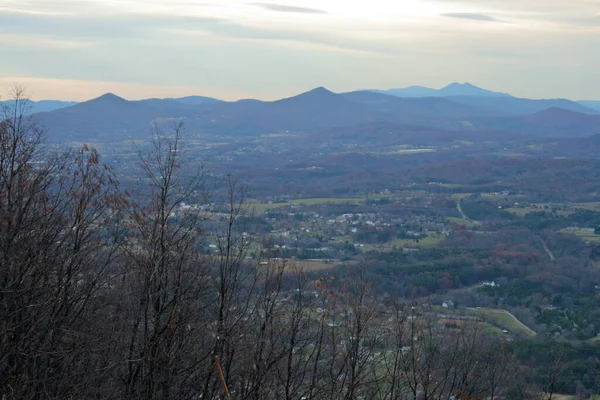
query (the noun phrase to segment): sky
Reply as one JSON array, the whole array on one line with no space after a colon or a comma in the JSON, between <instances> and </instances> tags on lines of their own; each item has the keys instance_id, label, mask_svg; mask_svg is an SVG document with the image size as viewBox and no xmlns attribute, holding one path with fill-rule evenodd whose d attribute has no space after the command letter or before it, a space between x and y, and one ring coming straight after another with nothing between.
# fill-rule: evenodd
<instances>
[{"instance_id":1,"label":"sky","mask_svg":"<svg viewBox=\"0 0 600 400\"><path fill-rule=\"evenodd\" d=\"M337 92L361 89L384 89L418 85L439 88L453 82L469 82L488 89L533 98L600 99L600 0L255 0L0 0L0 94L6 98L10 84L19 83L27 86L32 99L86 100L110 91L129 99L202 95L229 100L244 98L276 99L323 86Z\"/></svg>"}]
</instances>

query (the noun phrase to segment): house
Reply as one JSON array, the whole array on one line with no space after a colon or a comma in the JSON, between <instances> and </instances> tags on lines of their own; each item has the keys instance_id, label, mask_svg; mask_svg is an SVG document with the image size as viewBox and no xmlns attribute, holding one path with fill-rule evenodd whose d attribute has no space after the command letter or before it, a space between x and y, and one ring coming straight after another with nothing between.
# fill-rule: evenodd
<instances>
[{"instance_id":1,"label":"house","mask_svg":"<svg viewBox=\"0 0 600 400\"><path fill-rule=\"evenodd\" d=\"M454 304L453 301L449 300L442 302L442 307L447 308L454 308Z\"/></svg>"}]
</instances>

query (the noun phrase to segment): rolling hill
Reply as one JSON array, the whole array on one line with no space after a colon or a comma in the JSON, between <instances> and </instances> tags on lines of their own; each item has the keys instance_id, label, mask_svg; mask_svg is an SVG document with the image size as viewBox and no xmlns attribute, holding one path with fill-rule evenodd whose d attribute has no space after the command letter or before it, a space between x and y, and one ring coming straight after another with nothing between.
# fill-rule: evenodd
<instances>
[{"instance_id":1,"label":"rolling hill","mask_svg":"<svg viewBox=\"0 0 600 400\"><path fill-rule=\"evenodd\" d=\"M456 103L473 106L486 110L490 113L511 115L519 115L539 112L549 108L559 108L586 114L596 114L600 112L588 106L566 99L544 99L540 100L534 99L527 99L511 97L486 97L464 96L453 96L444 98Z\"/></svg>"},{"instance_id":2,"label":"rolling hill","mask_svg":"<svg viewBox=\"0 0 600 400\"><path fill-rule=\"evenodd\" d=\"M193 115L193 107L169 100L154 99L137 101L129 101L113 94L108 93L95 99L57 110L36 114L40 121L47 127L51 139L59 141L96 141L109 142L135 138L140 135L147 136L147 132L152 128L152 122L158 119L163 119L187 117Z\"/></svg>"},{"instance_id":3,"label":"rolling hill","mask_svg":"<svg viewBox=\"0 0 600 400\"><path fill-rule=\"evenodd\" d=\"M402 122L418 123L414 116L453 118L460 118L473 116L492 115L496 114L473 105L460 104L445 98L432 97L404 98L368 91L354 91L340 94L345 98L352 101L366 105L382 113L389 115L391 120Z\"/></svg>"},{"instance_id":4,"label":"rolling hill","mask_svg":"<svg viewBox=\"0 0 600 400\"><path fill-rule=\"evenodd\" d=\"M549 137L581 137L593 135L600 133L600 115L589 115L580 113L573 111L552 107L536 113L518 116L485 118L477 118L469 121L474 129L492 129L509 131L514 132L521 132L534 135Z\"/></svg>"}]
</instances>

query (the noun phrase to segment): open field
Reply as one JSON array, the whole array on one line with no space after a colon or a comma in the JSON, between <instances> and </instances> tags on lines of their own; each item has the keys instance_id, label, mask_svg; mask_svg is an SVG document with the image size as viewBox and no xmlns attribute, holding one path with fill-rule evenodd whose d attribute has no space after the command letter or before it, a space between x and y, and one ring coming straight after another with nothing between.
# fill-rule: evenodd
<instances>
[{"instance_id":1,"label":"open field","mask_svg":"<svg viewBox=\"0 0 600 400\"><path fill-rule=\"evenodd\" d=\"M418 243L412 239L396 239L385 243L386 246L407 247L434 247L447 237L445 235L431 232L424 238L420 239Z\"/></svg>"},{"instance_id":2,"label":"open field","mask_svg":"<svg viewBox=\"0 0 600 400\"><path fill-rule=\"evenodd\" d=\"M521 217L526 215L530 213L541 212L550 212L554 211L551 208L545 209L539 206L537 208L532 206L530 207L507 208L505 210ZM556 214L563 216L567 216L572 214L576 211L570 210L555 210Z\"/></svg>"},{"instance_id":3,"label":"open field","mask_svg":"<svg viewBox=\"0 0 600 400\"><path fill-rule=\"evenodd\" d=\"M486 321L511 333L517 334L528 337L536 336L536 332L525 325L512 314L505 310L500 309L478 308L467 308L468 311L475 315L482 316Z\"/></svg>"},{"instance_id":4,"label":"open field","mask_svg":"<svg viewBox=\"0 0 600 400\"><path fill-rule=\"evenodd\" d=\"M518 198L523 198L527 196L520 194L505 194L507 195L500 193L483 193L480 195L484 198L491 199L497 199L495 200L501 199L510 198L509 197L513 199Z\"/></svg>"},{"instance_id":5,"label":"open field","mask_svg":"<svg viewBox=\"0 0 600 400\"><path fill-rule=\"evenodd\" d=\"M600 202L588 202L586 203L576 203L571 205L571 207L576 208L588 210L596 211L600 210Z\"/></svg>"},{"instance_id":6,"label":"open field","mask_svg":"<svg viewBox=\"0 0 600 400\"><path fill-rule=\"evenodd\" d=\"M274 209L296 205L308 205L331 204L342 204L363 202L364 198L353 197L355 198L315 198L297 199L284 202L276 203L262 203L249 201L248 205L250 209L260 213L266 212L267 210Z\"/></svg>"},{"instance_id":7,"label":"open field","mask_svg":"<svg viewBox=\"0 0 600 400\"><path fill-rule=\"evenodd\" d=\"M464 218L450 217L445 218L451 223L455 223L459 225L463 225L467 227L472 227L476 226L476 224Z\"/></svg>"},{"instance_id":8,"label":"open field","mask_svg":"<svg viewBox=\"0 0 600 400\"><path fill-rule=\"evenodd\" d=\"M292 265L307 272L320 271L330 269L336 266L336 262L334 261L329 262L328 260L322 260L312 259L310 260L290 260L290 265Z\"/></svg>"},{"instance_id":9,"label":"open field","mask_svg":"<svg viewBox=\"0 0 600 400\"><path fill-rule=\"evenodd\" d=\"M462 199L470 196L474 193L453 193L450 197L454 199Z\"/></svg>"},{"instance_id":10,"label":"open field","mask_svg":"<svg viewBox=\"0 0 600 400\"><path fill-rule=\"evenodd\" d=\"M327 270L339 265L338 260L318 259L308 259L304 260L290 259L278 259L278 261L271 261L273 262L286 263L285 267L286 271L292 272L296 272L299 270L301 270L308 273L312 272L321 271ZM356 264L356 262L349 261L343 264L348 265Z\"/></svg>"},{"instance_id":11,"label":"open field","mask_svg":"<svg viewBox=\"0 0 600 400\"><path fill-rule=\"evenodd\" d=\"M584 240L592 242L600 242L600 235L597 235L592 232L580 229L574 230L566 229L562 229L558 231L561 233L575 235Z\"/></svg>"}]
</instances>

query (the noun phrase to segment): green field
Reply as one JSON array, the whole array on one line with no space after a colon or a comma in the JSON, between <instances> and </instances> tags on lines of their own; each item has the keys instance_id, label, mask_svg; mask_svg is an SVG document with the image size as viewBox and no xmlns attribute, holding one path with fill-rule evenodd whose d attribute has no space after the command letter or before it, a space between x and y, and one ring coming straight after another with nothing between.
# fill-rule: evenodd
<instances>
[{"instance_id":1,"label":"green field","mask_svg":"<svg viewBox=\"0 0 600 400\"><path fill-rule=\"evenodd\" d=\"M573 208L578 208L582 209L595 211L600 210L600 202L589 202L587 203L577 203L572 205Z\"/></svg>"},{"instance_id":2,"label":"green field","mask_svg":"<svg viewBox=\"0 0 600 400\"><path fill-rule=\"evenodd\" d=\"M454 199L462 199L470 196L474 194L472 193L453 193L450 197Z\"/></svg>"},{"instance_id":3,"label":"green field","mask_svg":"<svg viewBox=\"0 0 600 400\"><path fill-rule=\"evenodd\" d=\"M596 242L600 242L600 235L597 235L591 232L582 230L573 230L561 229L559 232L561 233L574 235L577 236L583 240L591 241Z\"/></svg>"},{"instance_id":4,"label":"green field","mask_svg":"<svg viewBox=\"0 0 600 400\"><path fill-rule=\"evenodd\" d=\"M434 247L446 238L445 235L432 232L427 234L427 237L420 239L418 243L411 239L396 239L385 243L386 246L407 247L423 247L425 248L430 247Z\"/></svg>"},{"instance_id":5,"label":"green field","mask_svg":"<svg viewBox=\"0 0 600 400\"><path fill-rule=\"evenodd\" d=\"M447 219L449 223L455 223L459 225L463 225L467 227L473 227L477 225L473 222L468 220L461 217L460 218L456 217L448 217L445 219Z\"/></svg>"},{"instance_id":6,"label":"green field","mask_svg":"<svg viewBox=\"0 0 600 400\"><path fill-rule=\"evenodd\" d=\"M249 201L248 206L251 210L255 210L256 212L263 213L269 210L296 205L307 205L334 204L347 204L363 202L365 198L315 198L297 199L284 202L274 203L271 204Z\"/></svg>"},{"instance_id":7,"label":"green field","mask_svg":"<svg viewBox=\"0 0 600 400\"><path fill-rule=\"evenodd\" d=\"M499 309L477 308L468 308L467 310L474 315L478 315L484 318L486 322L517 335L528 337L532 337L536 335L536 332L532 330L519 321L516 317L507 311Z\"/></svg>"},{"instance_id":8,"label":"green field","mask_svg":"<svg viewBox=\"0 0 600 400\"><path fill-rule=\"evenodd\" d=\"M545 204L541 204L536 207L532 206L528 207L510 208L506 208L505 210L519 216L524 216L530 213L541 212L551 212L555 211L551 208L544 208ZM572 214L576 211L568 210L555 210L556 214L563 216L567 216Z\"/></svg>"},{"instance_id":9,"label":"green field","mask_svg":"<svg viewBox=\"0 0 600 400\"><path fill-rule=\"evenodd\" d=\"M528 207L524 207L522 208L506 208L505 211L507 211L521 217L533 212L538 212L541 210Z\"/></svg>"}]
</instances>

